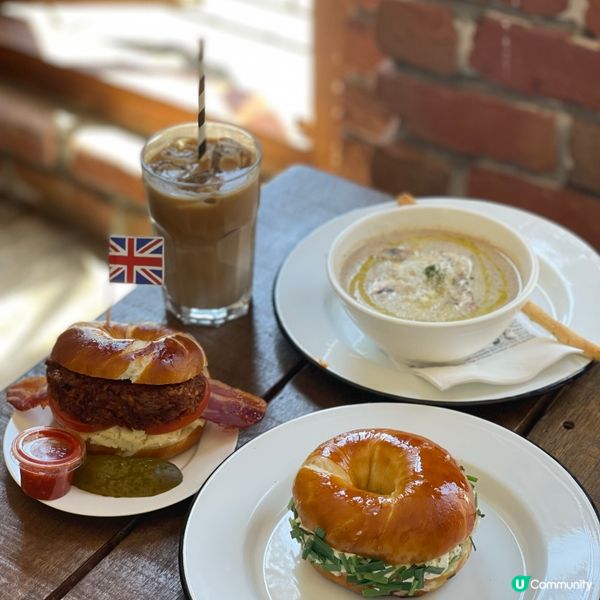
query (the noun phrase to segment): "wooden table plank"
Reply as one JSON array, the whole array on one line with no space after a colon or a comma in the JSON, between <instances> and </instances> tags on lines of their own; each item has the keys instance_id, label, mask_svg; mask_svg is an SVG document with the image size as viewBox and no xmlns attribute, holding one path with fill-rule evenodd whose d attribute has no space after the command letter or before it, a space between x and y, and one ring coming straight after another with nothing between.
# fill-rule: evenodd
<instances>
[{"instance_id":1,"label":"wooden table plank","mask_svg":"<svg viewBox=\"0 0 600 600\"><path fill-rule=\"evenodd\" d=\"M367 402L389 402L393 400L354 387L326 374L325 372L311 364L304 367L269 405L269 409L263 420L253 427L241 432L240 441L244 443L277 425L298 417L321 409L344 405ZM471 406L458 406L453 409L472 414L501 425L518 433L526 427L535 412L552 400L552 393L513 401L506 403Z\"/></svg>"},{"instance_id":2,"label":"wooden table plank","mask_svg":"<svg viewBox=\"0 0 600 600\"><path fill-rule=\"evenodd\" d=\"M179 541L190 502L189 500L141 517L142 523L90 573L80 581L63 597L68 600L139 600L144 598L178 600L185 598L179 577L178 564Z\"/></svg>"},{"instance_id":3,"label":"wooden table plank","mask_svg":"<svg viewBox=\"0 0 600 600\"><path fill-rule=\"evenodd\" d=\"M83 563L91 559L97 552L102 553L104 545L128 523L128 518L103 519L87 518L58 511L26 496L12 479L3 461L1 461L0 470L0 548L0 596L5 598L3 590L10 590L10 598L21 599L42 598L56 588L76 569ZM0 394L0 423L3 430L12 413L12 408L4 402L4 394ZM40 372L42 368L38 366L34 371Z\"/></svg>"},{"instance_id":4,"label":"wooden table plank","mask_svg":"<svg viewBox=\"0 0 600 600\"><path fill-rule=\"evenodd\" d=\"M577 478L589 495L598 510L600 510L600 364L596 364L575 381L561 389L546 412L533 427L527 438L538 445L554 457Z\"/></svg>"},{"instance_id":5,"label":"wooden table plank","mask_svg":"<svg viewBox=\"0 0 600 600\"><path fill-rule=\"evenodd\" d=\"M66 515L26 497L6 473L4 466L0 477L5 482L0 493L0 501L4 513L10 513L10 518L2 517L2 551L0 559L1 585L3 590L10 590L10 599L28 599L44 597L57 587L80 565L102 551L103 546L127 523L125 518L107 520L90 518L86 519L73 515Z\"/></svg>"},{"instance_id":6,"label":"wooden table plank","mask_svg":"<svg viewBox=\"0 0 600 600\"><path fill-rule=\"evenodd\" d=\"M532 395L526 398L499 403L460 407L455 408L459 411L474 415L501 425L521 435L528 431L533 424L537 421L546 408L550 403L557 392L553 391L542 395Z\"/></svg>"}]
</instances>

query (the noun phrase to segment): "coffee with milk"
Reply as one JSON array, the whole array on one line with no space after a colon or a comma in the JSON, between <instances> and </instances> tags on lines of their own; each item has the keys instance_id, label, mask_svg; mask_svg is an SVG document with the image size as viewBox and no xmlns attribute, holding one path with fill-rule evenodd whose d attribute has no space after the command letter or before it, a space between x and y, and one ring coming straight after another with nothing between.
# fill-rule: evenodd
<instances>
[{"instance_id":1,"label":"coffee with milk","mask_svg":"<svg viewBox=\"0 0 600 600\"><path fill-rule=\"evenodd\" d=\"M165 239L165 297L168 309L186 323L219 324L247 313L251 294L255 227L259 198L259 178L260 148L252 136L238 127L207 122L207 150L199 160L194 125L176 126L154 136L144 148L142 160L150 213L155 232Z\"/></svg>"}]
</instances>

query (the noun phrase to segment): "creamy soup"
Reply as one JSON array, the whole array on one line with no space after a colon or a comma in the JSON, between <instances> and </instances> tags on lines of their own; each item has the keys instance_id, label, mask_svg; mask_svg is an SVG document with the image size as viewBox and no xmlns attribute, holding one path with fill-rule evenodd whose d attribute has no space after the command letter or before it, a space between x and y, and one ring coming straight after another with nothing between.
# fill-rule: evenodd
<instances>
[{"instance_id":1,"label":"creamy soup","mask_svg":"<svg viewBox=\"0 0 600 600\"><path fill-rule=\"evenodd\" d=\"M509 258L491 244L475 238L434 230L413 230L402 232L386 239L379 238L367 243L349 257L342 270L342 281L348 292L359 302L384 314L410 320L438 322L466 319L489 313L515 298L521 286L519 273Z\"/></svg>"}]
</instances>

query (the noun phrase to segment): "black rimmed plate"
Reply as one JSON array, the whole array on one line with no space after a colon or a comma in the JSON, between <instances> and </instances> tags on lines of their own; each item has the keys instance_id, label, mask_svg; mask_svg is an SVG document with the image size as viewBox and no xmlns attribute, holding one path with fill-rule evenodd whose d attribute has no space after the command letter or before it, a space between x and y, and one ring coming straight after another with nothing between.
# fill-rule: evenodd
<instances>
[{"instance_id":1,"label":"black rimmed plate","mask_svg":"<svg viewBox=\"0 0 600 600\"><path fill-rule=\"evenodd\" d=\"M391 207L391 202L371 207L352 211L330 221L315 230L296 246L280 269L274 288L274 307L280 326L293 344L311 361L333 375L353 385L391 398L446 405L494 402L540 393L563 383L580 373L591 361L580 355L566 356L526 382L509 385L478 383L463 384L442 392L415 374L408 366L397 365L354 325L335 296L327 279L326 259L329 248L336 235L349 224L367 214ZM597 317L596 299L600 296L600 258L596 252L574 234L554 223L528 212L495 203L471 200L444 198L422 199L427 204L451 206L479 211L516 228L531 244L540 260L540 279L532 299L554 317L589 339L600 343L600 321ZM540 335L549 335L539 328Z\"/></svg>"}]
</instances>

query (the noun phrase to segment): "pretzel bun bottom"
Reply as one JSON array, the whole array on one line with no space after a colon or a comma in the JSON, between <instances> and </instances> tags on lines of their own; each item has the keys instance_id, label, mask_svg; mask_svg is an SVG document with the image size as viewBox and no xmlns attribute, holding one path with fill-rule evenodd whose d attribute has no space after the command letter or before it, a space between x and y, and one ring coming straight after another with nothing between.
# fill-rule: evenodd
<instances>
[{"instance_id":1,"label":"pretzel bun bottom","mask_svg":"<svg viewBox=\"0 0 600 600\"><path fill-rule=\"evenodd\" d=\"M424 588L413 593L413 597L421 596L429 592L437 590L456 574L465 564L472 550L471 540L467 540L464 545L462 555L454 564L451 569L441 575L434 578L426 580ZM361 595L362 597L362 587L356 585L348 582L345 575L335 575L322 569L317 565L311 563L314 568L324 577L337 584ZM390 596L403 597L407 597L409 592L405 591L390 592Z\"/></svg>"},{"instance_id":2,"label":"pretzel bun bottom","mask_svg":"<svg viewBox=\"0 0 600 600\"><path fill-rule=\"evenodd\" d=\"M475 525L476 507L472 488L461 469L448 452L427 438L410 433L388 429L366 429L347 432L323 443L307 457L297 474L293 486L293 496L297 513L303 526L312 532L321 527L325 533L325 541L333 548L339 551L377 559L391 565L421 564L436 559L467 540Z\"/></svg>"}]
</instances>

